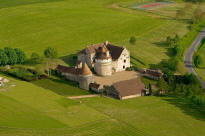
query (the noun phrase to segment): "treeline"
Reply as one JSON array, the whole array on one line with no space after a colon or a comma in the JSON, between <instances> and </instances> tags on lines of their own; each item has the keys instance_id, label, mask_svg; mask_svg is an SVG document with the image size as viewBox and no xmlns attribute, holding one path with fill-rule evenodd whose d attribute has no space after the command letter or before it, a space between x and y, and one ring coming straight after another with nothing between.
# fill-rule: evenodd
<instances>
[{"instance_id":1,"label":"treeline","mask_svg":"<svg viewBox=\"0 0 205 136\"><path fill-rule=\"evenodd\" d=\"M25 54L21 49L17 48L13 48L5 47L4 49L0 49L0 66L10 65L19 64L23 64L26 60L26 56Z\"/></svg>"},{"instance_id":2,"label":"treeline","mask_svg":"<svg viewBox=\"0 0 205 136\"><path fill-rule=\"evenodd\" d=\"M54 64L53 63L54 59L58 57L57 56L58 54L56 49L51 47L46 48L44 51L44 56L42 56L37 53L33 52L29 58L27 58L25 54L21 49L17 48L9 48L7 47L3 49L0 49L0 72L26 81L31 81L39 79L44 78L50 75L52 69Z\"/></svg>"},{"instance_id":3,"label":"treeline","mask_svg":"<svg viewBox=\"0 0 205 136\"><path fill-rule=\"evenodd\" d=\"M189 99L194 103L198 105L202 105L205 106L205 100L204 91L202 88L201 82L198 80L196 76L192 74L178 75L174 74L178 71L178 66L180 62L182 64L185 47L181 44L181 40L179 36L177 35L176 35L172 37L168 36L166 39L165 43L168 48L169 56L170 54L170 59L161 61L159 64L150 66L151 69L160 69L162 70L164 74L163 78L160 79L157 84L158 87L160 92L162 92L166 94L171 94L180 95L185 97Z\"/></svg>"}]
</instances>

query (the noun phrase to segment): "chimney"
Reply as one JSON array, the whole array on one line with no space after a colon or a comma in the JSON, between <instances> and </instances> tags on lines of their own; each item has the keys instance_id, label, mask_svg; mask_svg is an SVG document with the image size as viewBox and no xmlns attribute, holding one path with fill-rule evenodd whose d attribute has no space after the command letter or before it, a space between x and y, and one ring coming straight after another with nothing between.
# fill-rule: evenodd
<instances>
[{"instance_id":1,"label":"chimney","mask_svg":"<svg viewBox=\"0 0 205 136\"><path fill-rule=\"evenodd\" d=\"M108 45L109 43L110 42L106 41L105 40L104 45Z\"/></svg>"}]
</instances>

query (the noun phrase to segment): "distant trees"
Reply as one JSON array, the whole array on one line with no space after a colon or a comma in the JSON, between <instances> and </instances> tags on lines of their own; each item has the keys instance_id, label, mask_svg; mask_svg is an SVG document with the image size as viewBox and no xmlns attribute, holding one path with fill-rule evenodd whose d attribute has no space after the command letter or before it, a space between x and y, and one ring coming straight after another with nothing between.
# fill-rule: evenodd
<instances>
[{"instance_id":1,"label":"distant trees","mask_svg":"<svg viewBox=\"0 0 205 136\"><path fill-rule=\"evenodd\" d=\"M131 44L135 44L136 42L136 38L133 36L131 36L129 41Z\"/></svg>"}]
</instances>

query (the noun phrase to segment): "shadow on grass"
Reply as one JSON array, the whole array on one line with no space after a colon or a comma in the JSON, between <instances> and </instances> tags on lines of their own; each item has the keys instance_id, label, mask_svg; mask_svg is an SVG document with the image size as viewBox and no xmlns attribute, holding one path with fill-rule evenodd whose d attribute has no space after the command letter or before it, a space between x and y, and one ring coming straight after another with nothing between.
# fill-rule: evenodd
<instances>
[{"instance_id":1,"label":"shadow on grass","mask_svg":"<svg viewBox=\"0 0 205 136\"><path fill-rule=\"evenodd\" d=\"M44 79L31 82L33 83L33 84L43 88L51 91L59 95L68 96L76 96L81 95L90 94L90 92L86 90L80 89L77 82L70 81L58 79L54 79L50 78L51 79Z\"/></svg>"},{"instance_id":2,"label":"shadow on grass","mask_svg":"<svg viewBox=\"0 0 205 136\"><path fill-rule=\"evenodd\" d=\"M191 101L186 98L181 97L177 96L169 96L165 97L162 97L162 100L164 100L173 105L179 108L186 114L193 117L194 118L198 120L200 120L205 121L205 107L194 105L196 104L191 103Z\"/></svg>"},{"instance_id":3,"label":"shadow on grass","mask_svg":"<svg viewBox=\"0 0 205 136\"><path fill-rule=\"evenodd\" d=\"M4 8L15 7L20 6L33 4L42 3L56 2L61 1L65 1L63 0L0 0L0 9Z\"/></svg>"},{"instance_id":4,"label":"shadow on grass","mask_svg":"<svg viewBox=\"0 0 205 136\"><path fill-rule=\"evenodd\" d=\"M167 47L168 45L167 46L166 41L162 41L160 42L156 42L152 43L160 47Z\"/></svg>"},{"instance_id":5,"label":"shadow on grass","mask_svg":"<svg viewBox=\"0 0 205 136\"><path fill-rule=\"evenodd\" d=\"M130 58L145 66L145 63L139 59L133 56L130 56Z\"/></svg>"},{"instance_id":6,"label":"shadow on grass","mask_svg":"<svg viewBox=\"0 0 205 136\"><path fill-rule=\"evenodd\" d=\"M64 62L70 66L75 66L77 62L77 55L75 54L68 54L70 55L60 57L60 59L64 61Z\"/></svg>"}]
</instances>

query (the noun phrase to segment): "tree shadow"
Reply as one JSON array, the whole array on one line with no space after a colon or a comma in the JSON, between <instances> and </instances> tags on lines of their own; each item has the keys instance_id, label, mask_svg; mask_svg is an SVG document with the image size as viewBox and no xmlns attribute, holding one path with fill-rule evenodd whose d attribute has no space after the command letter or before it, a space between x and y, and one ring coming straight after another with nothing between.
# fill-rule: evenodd
<instances>
[{"instance_id":1,"label":"tree shadow","mask_svg":"<svg viewBox=\"0 0 205 136\"><path fill-rule=\"evenodd\" d=\"M205 121L205 106L198 106L194 104L189 100L187 98L183 98L178 96L164 96L166 97L162 97L162 99L168 102L168 103L173 105L181 109L183 112L184 113L188 115L193 117L194 118L198 120Z\"/></svg>"},{"instance_id":2,"label":"tree shadow","mask_svg":"<svg viewBox=\"0 0 205 136\"><path fill-rule=\"evenodd\" d=\"M72 96L81 95L90 94L90 92L86 90L80 89L78 83L73 81L57 79L50 78L48 79L43 79L31 82L35 85L40 87L51 91L59 95L66 96Z\"/></svg>"},{"instance_id":3,"label":"tree shadow","mask_svg":"<svg viewBox=\"0 0 205 136\"><path fill-rule=\"evenodd\" d=\"M64 61L64 62L70 66L75 66L77 62L77 55L75 54L71 54L64 56L60 57L60 59Z\"/></svg>"},{"instance_id":4,"label":"tree shadow","mask_svg":"<svg viewBox=\"0 0 205 136\"><path fill-rule=\"evenodd\" d=\"M156 46L163 47L167 47L168 46L166 42L167 41L163 41L159 42L155 42L151 44L155 44Z\"/></svg>"},{"instance_id":5,"label":"tree shadow","mask_svg":"<svg viewBox=\"0 0 205 136\"><path fill-rule=\"evenodd\" d=\"M3 3L1 0L0 4L1 2L0 7L0 9L5 8L14 7L26 5L34 4L41 3L56 2L61 1L65 1L63 0L3 0Z\"/></svg>"},{"instance_id":6,"label":"tree shadow","mask_svg":"<svg viewBox=\"0 0 205 136\"><path fill-rule=\"evenodd\" d=\"M130 58L145 66L145 63L139 59L133 56L130 56ZM133 63L133 62L132 61L132 63Z\"/></svg>"}]
</instances>

